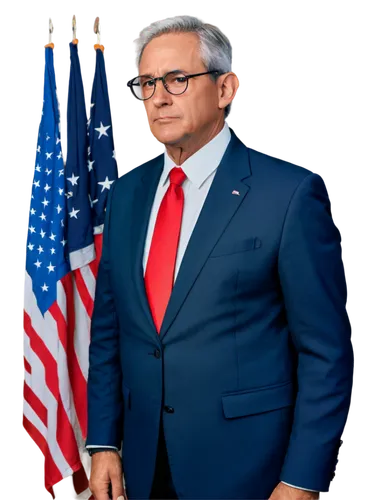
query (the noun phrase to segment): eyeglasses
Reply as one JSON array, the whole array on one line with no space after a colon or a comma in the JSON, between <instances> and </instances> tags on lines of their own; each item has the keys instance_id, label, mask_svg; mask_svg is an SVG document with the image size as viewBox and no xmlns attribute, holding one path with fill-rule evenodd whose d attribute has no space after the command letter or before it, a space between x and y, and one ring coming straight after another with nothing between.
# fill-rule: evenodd
<instances>
[{"instance_id":1,"label":"eyeglasses","mask_svg":"<svg viewBox=\"0 0 375 500\"><path fill-rule=\"evenodd\" d=\"M213 73L221 74L219 70L213 70L205 72L187 75L179 70L175 70L166 73L163 77L152 78L147 75L140 75L127 82L127 86L129 87L136 98L140 100L146 100L152 97L155 91L157 80L161 80L165 89L171 94L175 95L179 95L185 92L188 87L188 82L190 78Z\"/></svg>"}]
</instances>

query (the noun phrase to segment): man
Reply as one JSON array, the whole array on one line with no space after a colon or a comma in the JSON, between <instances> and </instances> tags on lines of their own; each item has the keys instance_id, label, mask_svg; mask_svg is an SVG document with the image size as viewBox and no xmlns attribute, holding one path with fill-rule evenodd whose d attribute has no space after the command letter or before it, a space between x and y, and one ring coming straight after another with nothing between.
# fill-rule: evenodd
<instances>
[{"instance_id":1,"label":"man","mask_svg":"<svg viewBox=\"0 0 375 500\"><path fill-rule=\"evenodd\" d=\"M350 404L353 370L351 330L346 310L346 285L341 255L340 234L332 219L329 198L322 178L311 171L246 147L225 122L240 82L231 69L231 45L221 30L187 15L153 23L141 32L138 42L138 76L128 82L134 96L143 101L152 134L166 147L164 153L125 174L112 185L107 205L102 256L99 269L92 325L88 395L89 424L86 445L93 457L90 486L97 500L107 500L110 483L113 498L161 498L306 500L319 498L319 491L328 491L336 466L339 447ZM122 471L126 482L126 493L123 486Z\"/></svg>"}]
</instances>

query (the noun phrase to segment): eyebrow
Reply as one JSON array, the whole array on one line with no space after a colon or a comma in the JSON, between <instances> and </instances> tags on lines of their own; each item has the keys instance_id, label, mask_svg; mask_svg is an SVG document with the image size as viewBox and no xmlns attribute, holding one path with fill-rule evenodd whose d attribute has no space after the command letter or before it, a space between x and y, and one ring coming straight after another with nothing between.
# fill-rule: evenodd
<instances>
[{"instance_id":1,"label":"eyebrow","mask_svg":"<svg viewBox=\"0 0 375 500\"><path fill-rule=\"evenodd\" d=\"M177 73L175 72L189 73L186 70L182 69L172 69L174 70L166 71L164 74L172 72ZM153 78L155 77L155 74L143 74L138 76L144 77L148 77Z\"/></svg>"}]
</instances>

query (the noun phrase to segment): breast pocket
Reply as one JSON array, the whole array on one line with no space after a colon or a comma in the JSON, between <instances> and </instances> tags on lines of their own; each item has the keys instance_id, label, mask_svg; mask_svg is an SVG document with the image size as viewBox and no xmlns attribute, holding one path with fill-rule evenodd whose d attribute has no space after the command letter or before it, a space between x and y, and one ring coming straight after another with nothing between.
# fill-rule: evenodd
<instances>
[{"instance_id":1,"label":"breast pocket","mask_svg":"<svg viewBox=\"0 0 375 500\"><path fill-rule=\"evenodd\" d=\"M218 257L226 255L231 255L237 253L260 249L261 245L261 240L257 237L250 237L236 240L226 237L223 241L219 240L219 241L215 246L209 257Z\"/></svg>"}]
</instances>

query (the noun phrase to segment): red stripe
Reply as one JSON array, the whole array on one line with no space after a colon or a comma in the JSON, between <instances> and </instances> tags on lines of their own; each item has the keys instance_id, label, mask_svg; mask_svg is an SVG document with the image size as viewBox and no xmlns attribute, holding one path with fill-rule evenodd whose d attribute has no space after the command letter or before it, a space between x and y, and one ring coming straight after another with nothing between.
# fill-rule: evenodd
<instances>
[{"instance_id":1,"label":"red stripe","mask_svg":"<svg viewBox=\"0 0 375 500\"><path fill-rule=\"evenodd\" d=\"M99 233L101 234L96 234L94 237L94 241L96 256L96 258L92 261L89 264L90 268L96 280L97 274L102 252L102 247L103 233Z\"/></svg>"},{"instance_id":2,"label":"red stripe","mask_svg":"<svg viewBox=\"0 0 375 500\"><path fill-rule=\"evenodd\" d=\"M83 493L89 486L89 481L85 470L83 467L74 473L70 480L73 490L76 494Z\"/></svg>"},{"instance_id":3,"label":"red stripe","mask_svg":"<svg viewBox=\"0 0 375 500\"><path fill-rule=\"evenodd\" d=\"M92 297L90 294L81 272L81 269L77 269L73 271L76 287L88 315L91 319L93 308L94 302Z\"/></svg>"},{"instance_id":4,"label":"red stripe","mask_svg":"<svg viewBox=\"0 0 375 500\"><path fill-rule=\"evenodd\" d=\"M24 329L30 340L31 347L38 356L45 367L46 383L57 401L59 398L59 391L57 369L57 365L55 360L50 352L46 347L44 343L32 326L31 318L24 309Z\"/></svg>"},{"instance_id":5,"label":"red stripe","mask_svg":"<svg viewBox=\"0 0 375 500\"><path fill-rule=\"evenodd\" d=\"M31 366L25 357L24 358L24 367L27 373L28 372L30 375L31 373Z\"/></svg>"},{"instance_id":6,"label":"red stripe","mask_svg":"<svg viewBox=\"0 0 375 500\"><path fill-rule=\"evenodd\" d=\"M24 380L24 398L34 411L46 427L48 427L48 410L42 402L34 392Z\"/></svg>"},{"instance_id":7,"label":"red stripe","mask_svg":"<svg viewBox=\"0 0 375 500\"><path fill-rule=\"evenodd\" d=\"M50 308L50 312L56 322L60 339L66 353L69 377L77 416L83 438L86 439L87 427L87 384L84 376L81 370L74 345L75 323L74 301L72 285L72 280L70 275L65 275L61 281L66 294L67 312L67 322L56 301Z\"/></svg>"},{"instance_id":8,"label":"red stripe","mask_svg":"<svg viewBox=\"0 0 375 500\"><path fill-rule=\"evenodd\" d=\"M40 432L31 422L24 414L23 417L23 426L33 440L38 446L44 455L45 459L45 487L50 494L55 498L53 487L56 483L62 480L63 478L51 455L47 442L43 435Z\"/></svg>"},{"instance_id":9,"label":"red stripe","mask_svg":"<svg viewBox=\"0 0 375 500\"><path fill-rule=\"evenodd\" d=\"M39 358L45 369L45 378L47 386L56 399L57 405L56 439L65 458L71 468L76 470L82 466L74 433L72 426L69 420L62 402L59 390L58 369L56 361L46 347L44 343L34 329L32 325L30 316L24 310L24 330L30 339L30 345L32 349Z\"/></svg>"}]
</instances>

